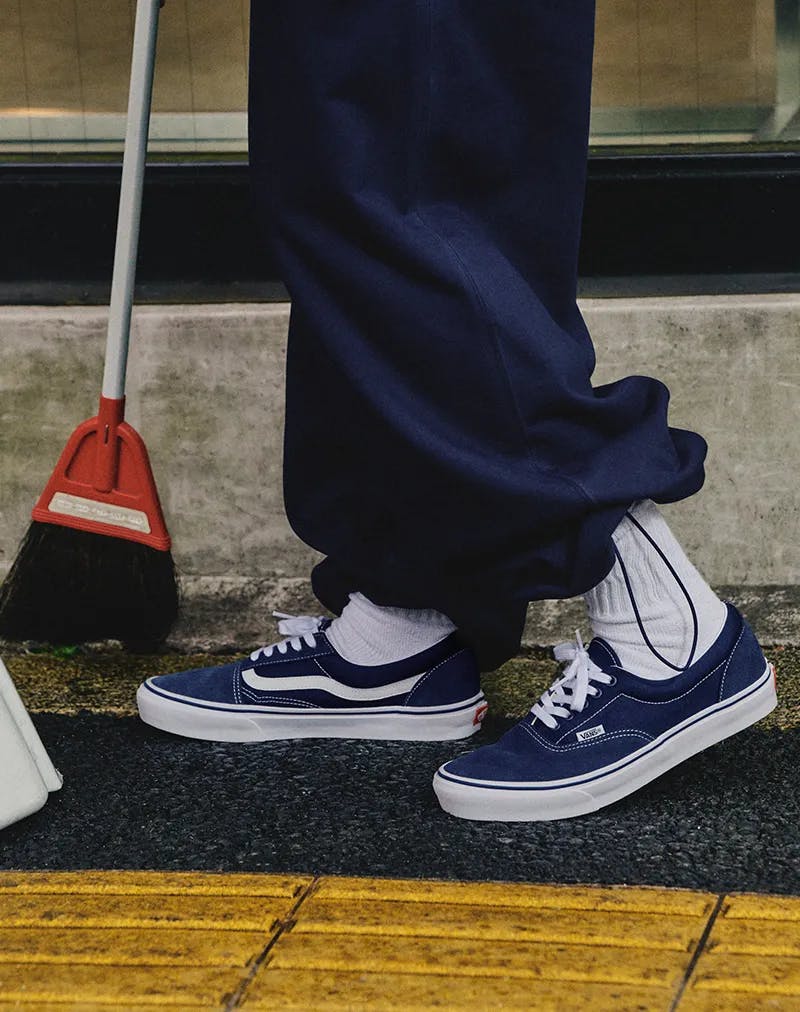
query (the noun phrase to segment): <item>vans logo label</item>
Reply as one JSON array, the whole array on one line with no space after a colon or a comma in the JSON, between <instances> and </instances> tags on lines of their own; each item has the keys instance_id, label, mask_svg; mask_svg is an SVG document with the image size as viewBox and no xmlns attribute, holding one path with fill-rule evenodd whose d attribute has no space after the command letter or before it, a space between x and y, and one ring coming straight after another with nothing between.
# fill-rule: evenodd
<instances>
[{"instance_id":1,"label":"vans logo label","mask_svg":"<svg viewBox=\"0 0 800 1012\"><path fill-rule=\"evenodd\" d=\"M605 730L602 724L587 729L576 732L577 739L582 742L599 737L605 734Z\"/></svg>"}]
</instances>

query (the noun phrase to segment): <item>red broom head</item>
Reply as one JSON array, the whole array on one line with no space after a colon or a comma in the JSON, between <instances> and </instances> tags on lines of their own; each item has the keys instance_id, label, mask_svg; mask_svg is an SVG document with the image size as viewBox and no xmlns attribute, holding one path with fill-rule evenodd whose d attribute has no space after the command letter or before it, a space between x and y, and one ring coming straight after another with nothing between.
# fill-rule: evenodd
<instances>
[{"instance_id":1,"label":"red broom head","mask_svg":"<svg viewBox=\"0 0 800 1012\"><path fill-rule=\"evenodd\" d=\"M98 415L79 425L70 438L45 489L33 510L33 520L142 543L161 551L169 551L171 543L166 527L145 445L137 432L123 420L125 400L101 397Z\"/></svg>"},{"instance_id":2,"label":"red broom head","mask_svg":"<svg viewBox=\"0 0 800 1012\"><path fill-rule=\"evenodd\" d=\"M0 636L58 643L74 643L113 638L135 646L163 641L177 615L179 602L177 580L167 533L144 443L134 429L123 422L124 400L101 399L98 416L80 425L70 439L45 490L34 509L32 523L7 578L0 587Z\"/></svg>"}]
</instances>

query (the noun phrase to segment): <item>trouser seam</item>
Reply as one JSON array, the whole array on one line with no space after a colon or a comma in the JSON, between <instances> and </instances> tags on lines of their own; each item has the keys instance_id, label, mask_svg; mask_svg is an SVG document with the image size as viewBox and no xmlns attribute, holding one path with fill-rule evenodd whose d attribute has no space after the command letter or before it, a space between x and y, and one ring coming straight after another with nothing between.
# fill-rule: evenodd
<instances>
[{"instance_id":1,"label":"trouser seam","mask_svg":"<svg viewBox=\"0 0 800 1012\"><path fill-rule=\"evenodd\" d=\"M542 465L532 457L519 404L515 394L498 336L498 325L492 318L476 278L451 240L432 224L424 215L422 195L423 164L430 147L432 112L432 73L433 27L430 0L419 0L424 9L424 45L425 87L419 100L422 105L414 119L422 125L416 133L418 150L410 154L409 175L410 208L413 215L435 240L446 248L462 277L465 292L469 297L476 315L488 332L499 376L506 390L516 428L516 437L530 466L540 473L553 477L575 489L588 504L596 508L598 504L588 490L574 478Z\"/></svg>"}]
</instances>

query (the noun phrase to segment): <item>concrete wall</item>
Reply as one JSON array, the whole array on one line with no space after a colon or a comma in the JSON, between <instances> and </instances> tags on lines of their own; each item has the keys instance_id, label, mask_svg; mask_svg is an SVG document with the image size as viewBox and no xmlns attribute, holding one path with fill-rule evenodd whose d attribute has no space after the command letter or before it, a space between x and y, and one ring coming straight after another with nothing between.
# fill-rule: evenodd
<instances>
[{"instance_id":1,"label":"concrete wall","mask_svg":"<svg viewBox=\"0 0 800 1012\"><path fill-rule=\"evenodd\" d=\"M150 452L186 592L185 616L175 636L178 645L231 645L270 638L269 610L312 607L306 576L316 555L293 536L283 513L280 476L285 338L289 308L283 305L149 306L136 310L129 380L128 419L142 432ZM767 639L785 639L800 632L800 556L798 482L800 467L798 388L800 384L800 296L776 296L590 300L582 303L598 349L597 383L639 372L661 377L673 390L672 424L701 430L711 444L706 488L692 501L667 510L671 523L694 559L713 584L732 588L749 602ZM30 511L74 425L94 413L101 374L106 311L80 308L0 308L0 575L10 565ZM543 605L533 615L528 638L542 643L564 635L581 614L576 607Z\"/></svg>"}]
</instances>

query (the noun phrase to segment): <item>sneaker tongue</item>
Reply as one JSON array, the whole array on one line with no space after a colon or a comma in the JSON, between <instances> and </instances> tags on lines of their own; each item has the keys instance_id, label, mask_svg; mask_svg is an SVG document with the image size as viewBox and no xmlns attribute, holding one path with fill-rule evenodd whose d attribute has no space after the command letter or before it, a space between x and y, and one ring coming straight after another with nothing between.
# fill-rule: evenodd
<instances>
[{"instance_id":1,"label":"sneaker tongue","mask_svg":"<svg viewBox=\"0 0 800 1012\"><path fill-rule=\"evenodd\" d=\"M589 645L587 651L590 658L601 670L606 671L615 666L621 667L620 661L618 656L611 646L603 638L595 637Z\"/></svg>"}]
</instances>

